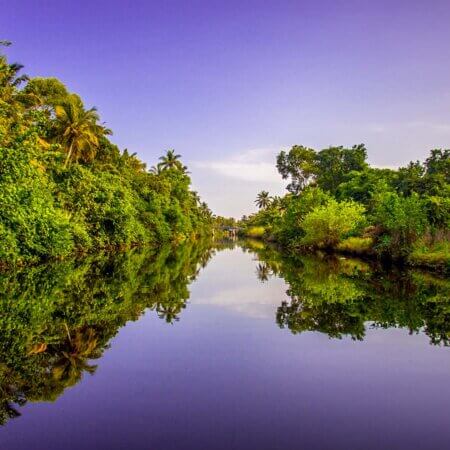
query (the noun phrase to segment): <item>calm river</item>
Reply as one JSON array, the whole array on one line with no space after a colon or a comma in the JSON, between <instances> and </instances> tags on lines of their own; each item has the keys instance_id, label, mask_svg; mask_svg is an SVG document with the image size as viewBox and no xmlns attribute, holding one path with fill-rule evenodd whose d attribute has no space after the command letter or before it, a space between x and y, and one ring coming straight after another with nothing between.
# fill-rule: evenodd
<instances>
[{"instance_id":1,"label":"calm river","mask_svg":"<svg viewBox=\"0 0 450 450\"><path fill-rule=\"evenodd\" d=\"M205 249L200 245L163 250L154 255L141 251L64 262L0 275L0 444L1 450L175 449L179 450L352 449L415 449L450 449L450 281L426 273L387 271L350 259L320 256L291 259L254 241L241 245Z\"/></svg>"}]
</instances>

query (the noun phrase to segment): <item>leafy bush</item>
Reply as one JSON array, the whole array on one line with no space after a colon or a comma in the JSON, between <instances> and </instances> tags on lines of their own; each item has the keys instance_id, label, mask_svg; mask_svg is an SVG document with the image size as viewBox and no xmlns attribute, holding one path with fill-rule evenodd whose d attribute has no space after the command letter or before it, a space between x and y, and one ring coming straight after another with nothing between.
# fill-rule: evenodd
<instances>
[{"instance_id":1,"label":"leafy bush","mask_svg":"<svg viewBox=\"0 0 450 450\"><path fill-rule=\"evenodd\" d=\"M265 232L266 231L264 227L260 226L252 226L254 227L249 227L245 232L246 236L250 237L251 238L259 238L263 236Z\"/></svg>"},{"instance_id":2,"label":"leafy bush","mask_svg":"<svg viewBox=\"0 0 450 450\"><path fill-rule=\"evenodd\" d=\"M389 257L402 259L406 258L411 251L414 243L425 230L427 224L426 211L420 198L415 194L410 197L404 197L392 192L386 192L377 197L373 215L373 220L375 225L379 228L379 232L375 248L379 254L383 255L387 253Z\"/></svg>"},{"instance_id":3,"label":"leafy bush","mask_svg":"<svg viewBox=\"0 0 450 450\"><path fill-rule=\"evenodd\" d=\"M291 196L287 197L285 211L281 221L279 221L275 227L274 232L276 239L286 245L290 245L294 244L305 234L302 225L302 221L308 213L312 211L316 207L326 204L331 198L330 196L319 188L313 187L309 187L304 189L299 196Z\"/></svg>"},{"instance_id":4,"label":"leafy bush","mask_svg":"<svg viewBox=\"0 0 450 450\"><path fill-rule=\"evenodd\" d=\"M336 246L342 238L362 225L364 218L364 207L356 202L348 201L341 202L331 199L325 205L314 208L310 213L308 213L302 222L302 227L305 232L305 236L301 239L304 245L329 248Z\"/></svg>"}]
</instances>

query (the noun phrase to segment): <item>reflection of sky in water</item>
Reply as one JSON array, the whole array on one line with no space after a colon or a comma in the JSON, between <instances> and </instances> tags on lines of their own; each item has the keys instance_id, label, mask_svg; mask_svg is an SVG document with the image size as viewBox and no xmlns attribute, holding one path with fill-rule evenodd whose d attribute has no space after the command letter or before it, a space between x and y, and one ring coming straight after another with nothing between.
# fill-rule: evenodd
<instances>
[{"instance_id":1,"label":"reflection of sky in water","mask_svg":"<svg viewBox=\"0 0 450 450\"><path fill-rule=\"evenodd\" d=\"M257 281L256 270L257 261L254 256L244 253L240 248L233 251L222 251L213 258L197 281L191 288L191 305L212 305L228 309L250 317L259 318L266 318L272 320L275 316L276 308L280 305L282 300L288 300L286 293L287 287L283 280L273 276L263 283Z\"/></svg>"},{"instance_id":2,"label":"reflection of sky in water","mask_svg":"<svg viewBox=\"0 0 450 450\"><path fill-rule=\"evenodd\" d=\"M23 408L23 416L0 430L2 447L9 450L142 449L308 449L400 449L429 450L450 448L450 429L448 425L450 360L448 348L429 345L429 338L422 334L410 336L404 329L368 330L364 341L330 339L324 334L310 332L297 335L279 329L275 322L275 310L285 296L286 285L273 278L263 284L256 278L254 257L238 249L218 253L191 288L191 302L182 313L179 322L169 326L149 310L139 321L128 323L111 342L111 347L98 362L98 371L67 391L53 403L29 404Z\"/></svg>"}]
</instances>

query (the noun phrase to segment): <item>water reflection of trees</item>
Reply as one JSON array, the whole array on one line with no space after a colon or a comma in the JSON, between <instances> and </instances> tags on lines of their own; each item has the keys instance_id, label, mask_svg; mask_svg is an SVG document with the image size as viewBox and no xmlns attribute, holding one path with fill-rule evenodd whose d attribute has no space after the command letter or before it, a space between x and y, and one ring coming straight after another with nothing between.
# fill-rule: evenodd
<instances>
[{"instance_id":1,"label":"water reflection of trees","mask_svg":"<svg viewBox=\"0 0 450 450\"><path fill-rule=\"evenodd\" d=\"M324 255L295 257L287 257L275 249L268 247L255 247L250 244L246 249L257 254L260 260L257 267L258 274L260 265L268 266L264 273L272 273L284 279L289 287L288 291L289 301L282 301L276 313L276 321L281 328L287 328L294 333L300 333L306 331L317 331L325 333L334 338L346 336L359 340L364 338L367 327L382 328L400 327L408 329L410 333L424 332L430 339L431 344L450 345L450 280L417 271L386 270L381 267L361 261Z\"/></svg>"},{"instance_id":2,"label":"water reflection of trees","mask_svg":"<svg viewBox=\"0 0 450 450\"><path fill-rule=\"evenodd\" d=\"M189 297L188 287L208 261L214 252L209 246L197 244L180 246L176 250L164 248L153 254L142 250L112 255L98 255L81 261L73 260L0 275L0 424L20 415L18 409L27 401L53 401L67 388L75 384L86 374L93 374L97 368L93 361L101 356L111 339L126 322L138 319L146 308L156 311L159 317L170 323L177 321Z\"/></svg>"}]
</instances>

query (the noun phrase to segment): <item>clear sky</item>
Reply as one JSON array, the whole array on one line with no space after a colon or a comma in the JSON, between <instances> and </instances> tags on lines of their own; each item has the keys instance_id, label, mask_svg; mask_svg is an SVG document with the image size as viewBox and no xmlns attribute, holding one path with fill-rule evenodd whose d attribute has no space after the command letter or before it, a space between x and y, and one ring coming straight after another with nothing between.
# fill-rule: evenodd
<instances>
[{"instance_id":1,"label":"clear sky","mask_svg":"<svg viewBox=\"0 0 450 450\"><path fill-rule=\"evenodd\" d=\"M363 142L368 146L370 162L379 166L405 165L409 160L424 159L431 148L450 146L450 0L398 0L218 1L48 0L2 0L0 11L0 38L12 41L14 45L7 51L10 59L25 64L25 72L32 76L56 76L82 96L87 106L97 106L103 119L114 132L113 141L121 147L137 152L150 165L167 149L174 147L191 169L194 186L217 214L240 216L255 209L253 201L258 191L265 189L280 194L285 184L276 173L274 162L276 152L300 143L318 149L331 145L350 145Z\"/></svg>"}]
</instances>

